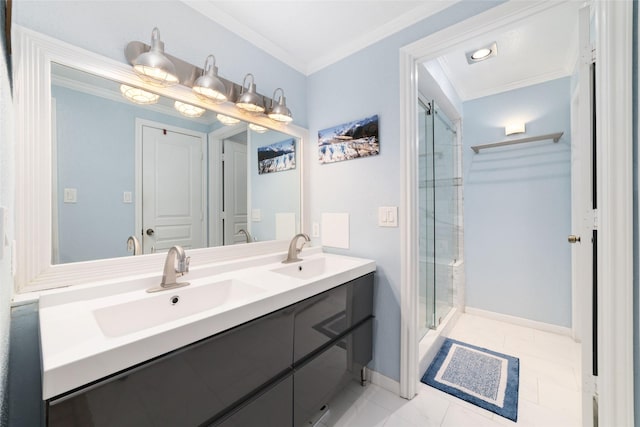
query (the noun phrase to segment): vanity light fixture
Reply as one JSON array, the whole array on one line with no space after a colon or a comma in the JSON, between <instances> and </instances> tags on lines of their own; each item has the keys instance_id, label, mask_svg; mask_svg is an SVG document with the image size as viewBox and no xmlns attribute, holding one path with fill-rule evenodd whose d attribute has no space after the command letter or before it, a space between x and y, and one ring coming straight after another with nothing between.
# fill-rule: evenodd
<instances>
[{"instance_id":1,"label":"vanity light fixture","mask_svg":"<svg viewBox=\"0 0 640 427\"><path fill-rule=\"evenodd\" d=\"M283 88L278 88L274 91L271 103L271 109L269 113L268 112L268 117L273 120L282 123L289 123L293 120L291 112L286 105L286 100L284 94ZM274 106L274 104L276 97L276 93L280 90L281 95L278 101L278 104Z\"/></svg>"},{"instance_id":2,"label":"vanity light fixture","mask_svg":"<svg viewBox=\"0 0 640 427\"><path fill-rule=\"evenodd\" d=\"M189 104L178 101L175 101L174 106L181 114L187 117L192 118L196 118L202 116L206 110L203 108L199 107Z\"/></svg>"},{"instance_id":3,"label":"vanity light fixture","mask_svg":"<svg viewBox=\"0 0 640 427\"><path fill-rule=\"evenodd\" d=\"M465 54L468 64L472 64L483 61L492 57L497 56L497 44L498 43L494 42L490 44L474 50L470 51Z\"/></svg>"},{"instance_id":4,"label":"vanity light fixture","mask_svg":"<svg viewBox=\"0 0 640 427\"><path fill-rule=\"evenodd\" d=\"M132 102L137 104L144 105L154 104L158 102L159 98L159 95L134 87L123 84L120 87L121 94L126 98Z\"/></svg>"},{"instance_id":5,"label":"vanity light fixture","mask_svg":"<svg viewBox=\"0 0 640 427\"><path fill-rule=\"evenodd\" d=\"M236 106L241 109L252 114L264 113L265 109L262 97L256 93L256 86L254 82L254 76L250 73L243 78L242 92L236 102ZM248 88L246 85L246 81L250 76L250 82Z\"/></svg>"},{"instance_id":6,"label":"vanity light fixture","mask_svg":"<svg viewBox=\"0 0 640 427\"><path fill-rule=\"evenodd\" d=\"M221 103L227 101L227 89L225 85L218 76L218 69L215 63L215 59L214 55L209 55L206 60L202 75L194 82L192 89L198 97L206 101L211 101L215 103Z\"/></svg>"},{"instance_id":7,"label":"vanity light fixture","mask_svg":"<svg viewBox=\"0 0 640 427\"><path fill-rule=\"evenodd\" d=\"M170 86L179 83L175 66L164 54L164 44L160 39L160 34L157 27L152 30L151 45L150 50L139 55L133 62L134 69L141 79L151 84L159 86Z\"/></svg>"},{"instance_id":8,"label":"vanity light fixture","mask_svg":"<svg viewBox=\"0 0 640 427\"><path fill-rule=\"evenodd\" d=\"M256 132L261 134L267 132L269 129L265 127L253 123L249 123L248 128Z\"/></svg>"},{"instance_id":9,"label":"vanity light fixture","mask_svg":"<svg viewBox=\"0 0 640 427\"><path fill-rule=\"evenodd\" d=\"M222 124L228 126L232 126L237 124L241 121L240 120L232 117L221 114L217 114L216 117Z\"/></svg>"},{"instance_id":10,"label":"vanity light fixture","mask_svg":"<svg viewBox=\"0 0 640 427\"><path fill-rule=\"evenodd\" d=\"M505 135L510 135L514 134L525 133L525 123L523 122L511 122L513 123L508 123L505 127Z\"/></svg>"}]
</instances>

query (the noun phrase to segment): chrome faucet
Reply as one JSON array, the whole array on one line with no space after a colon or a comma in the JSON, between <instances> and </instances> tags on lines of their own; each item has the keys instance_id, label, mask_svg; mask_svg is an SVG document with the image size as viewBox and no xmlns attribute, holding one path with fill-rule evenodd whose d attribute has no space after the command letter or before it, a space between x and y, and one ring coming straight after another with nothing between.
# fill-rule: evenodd
<instances>
[{"instance_id":1,"label":"chrome faucet","mask_svg":"<svg viewBox=\"0 0 640 427\"><path fill-rule=\"evenodd\" d=\"M127 250L129 251L133 251L133 256L140 255L141 253L141 246L139 240L133 235L132 235L128 237L127 242Z\"/></svg>"},{"instance_id":2,"label":"chrome faucet","mask_svg":"<svg viewBox=\"0 0 640 427\"><path fill-rule=\"evenodd\" d=\"M310 242L310 239L308 235L304 233L296 234L292 239L290 243L287 258L281 263L289 263L298 262L302 260L296 256L301 252L302 248L306 242ZM302 237L302 238L306 239L298 249L297 243L298 239Z\"/></svg>"},{"instance_id":3,"label":"chrome faucet","mask_svg":"<svg viewBox=\"0 0 640 427\"><path fill-rule=\"evenodd\" d=\"M190 257L186 256L184 249L180 246L177 245L170 248L167 254L164 266L162 282L158 286L147 289L147 292L155 292L182 287L189 285L189 282L177 282L177 278L189 272Z\"/></svg>"},{"instance_id":4,"label":"chrome faucet","mask_svg":"<svg viewBox=\"0 0 640 427\"><path fill-rule=\"evenodd\" d=\"M251 243L253 239L250 233L244 229L240 229L238 233L239 234L244 234L246 238L246 243Z\"/></svg>"}]
</instances>

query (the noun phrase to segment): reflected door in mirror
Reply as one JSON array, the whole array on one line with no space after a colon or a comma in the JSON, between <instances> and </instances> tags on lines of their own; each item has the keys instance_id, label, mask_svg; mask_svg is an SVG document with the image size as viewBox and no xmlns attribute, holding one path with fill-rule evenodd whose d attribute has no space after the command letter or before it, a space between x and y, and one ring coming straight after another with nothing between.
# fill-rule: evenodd
<instances>
[{"instance_id":1,"label":"reflected door in mirror","mask_svg":"<svg viewBox=\"0 0 640 427\"><path fill-rule=\"evenodd\" d=\"M203 164L203 153L204 141L202 136L148 126L142 126L142 231L143 253L163 252L177 244L185 249L205 247L205 234L203 204L204 173Z\"/></svg>"}]
</instances>

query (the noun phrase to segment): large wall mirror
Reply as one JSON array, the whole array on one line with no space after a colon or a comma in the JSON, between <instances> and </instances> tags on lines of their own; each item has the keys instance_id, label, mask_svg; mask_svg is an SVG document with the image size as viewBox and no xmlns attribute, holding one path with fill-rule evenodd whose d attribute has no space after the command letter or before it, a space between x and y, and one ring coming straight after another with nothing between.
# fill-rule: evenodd
<instances>
[{"instance_id":1,"label":"large wall mirror","mask_svg":"<svg viewBox=\"0 0 640 427\"><path fill-rule=\"evenodd\" d=\"M276 125L266 118L243 115L230 104L216 105L206 104L194 97L187 87L160 88L147 86L138 79L129 66L74 47L17 26L14 30L14 39L17 44L16 100L18 119L19 163L17 213L21 214L16 225L18 257L17 286L20 291L44 289L108 276L107 271L135 269L139 272L156 264L143 256L134 258L133 236L138 240L141 255L164 252L176 243L190 250L287 239L302 230L302 150L307 131L294 125ZM142 87L157 96L157 101L148 105L136 104L123 96L127 86ZM176 102L204 108L195 115L178 111ZM221 122L220 114L241 120L232 125Z\"/></svg>"}]
</instances>

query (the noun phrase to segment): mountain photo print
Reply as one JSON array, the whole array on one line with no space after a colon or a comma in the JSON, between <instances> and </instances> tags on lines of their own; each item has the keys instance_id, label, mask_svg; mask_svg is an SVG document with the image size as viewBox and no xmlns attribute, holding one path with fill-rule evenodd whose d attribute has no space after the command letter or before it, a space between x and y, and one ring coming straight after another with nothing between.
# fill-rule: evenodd
<instances>
[{"instance_id":1,"label":"mountain photo print","mask_svg":"<svg viewBox=\"0 0 640 427\"><path fill-rule=\"evenodd\" d=\"M319 160L321 164L330 163L377 155L379 154L378 119L378 114L364 119L354 121L323 130L318 132L318 150Z\"/></svg>"}]
</instances>

